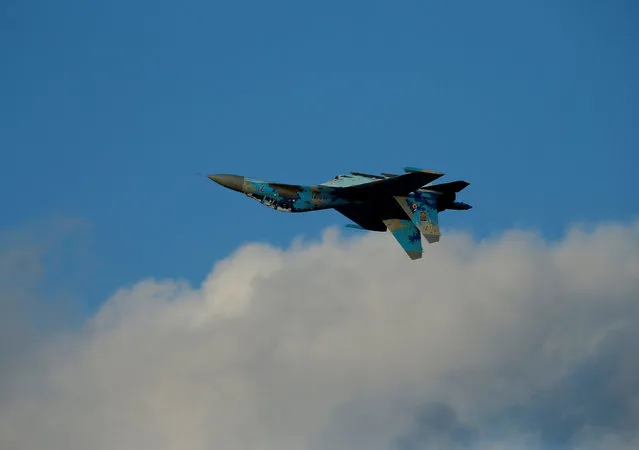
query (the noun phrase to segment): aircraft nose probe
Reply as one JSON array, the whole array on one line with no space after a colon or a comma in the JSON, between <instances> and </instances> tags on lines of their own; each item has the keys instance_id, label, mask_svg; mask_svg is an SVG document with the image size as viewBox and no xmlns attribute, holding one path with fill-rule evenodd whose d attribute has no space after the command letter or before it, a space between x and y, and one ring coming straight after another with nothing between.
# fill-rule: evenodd
<instances>
[{"instance_id":1,"label":"aircraft nose probe","mask_svg":"<svg viewBox=\"0 0 639 450\"><path fill-rule=\"evenodd\" d=\"M240 192L243 192L244 181L244 177L242 176L227 174L212 174L207 176L208 178L217 183L229 189Z\"/></svg>"}]
</instances>

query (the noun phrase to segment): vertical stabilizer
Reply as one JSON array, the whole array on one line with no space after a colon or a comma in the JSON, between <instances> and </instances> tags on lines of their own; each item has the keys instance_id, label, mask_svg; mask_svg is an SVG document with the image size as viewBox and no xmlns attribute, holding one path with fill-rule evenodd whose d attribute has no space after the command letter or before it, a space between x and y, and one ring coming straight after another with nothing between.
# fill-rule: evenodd
<instances>
[{"instance_id":1,"label":"vertical stabilizer","mask_svg":"<svg viewBox=\"0 0 639 450\"><path fill-rule=\"evenodd\" d=\"M420 232L410 220L398 219L388 219L383 221L384 223L407 254L412 260L418 259L422 257L422 246Z\"/></svg>"},{"instance_id":2,"label":"vertical stabilizer","mask_svg":"<svg viewBox=\"0 0 639 450\"><path fill-rule=\"evenodd\" d=\"M400 206L408 216L412 222L426 239L430 243L438 242L441 235L438 222L438 215L436 203L436 196L429 193L417 192L403 198L399 196L394 197Z\"/></svg>"}]
</instances>

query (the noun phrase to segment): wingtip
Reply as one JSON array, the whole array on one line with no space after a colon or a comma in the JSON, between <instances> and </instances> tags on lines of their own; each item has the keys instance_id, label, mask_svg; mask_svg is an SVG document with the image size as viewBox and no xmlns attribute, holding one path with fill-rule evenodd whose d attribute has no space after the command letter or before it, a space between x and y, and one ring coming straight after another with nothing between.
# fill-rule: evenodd
<instances>
[{"instance_id":1,"label":"wingtip","mask_svg":"<svg viewBox=\"0 0 639 450\"><path fill-rule=\"evenodd\" d=\"M403 168L404 172L409 173L419 172L434 175L442 176L445 174L444 173L436 171L421 168L413 167L405 167Z\"/></svg>"}]
</instances>

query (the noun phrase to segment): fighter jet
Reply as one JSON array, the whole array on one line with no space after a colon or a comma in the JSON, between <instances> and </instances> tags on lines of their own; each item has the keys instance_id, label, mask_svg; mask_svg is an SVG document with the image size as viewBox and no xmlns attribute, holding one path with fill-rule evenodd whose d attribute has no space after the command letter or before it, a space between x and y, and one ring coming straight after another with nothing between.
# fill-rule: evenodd
<instances>
[{"instance_id":1,"label":"fighter jet","mask_svg":"<svg viewBox=\"0 0 639 450\"><path fill-rule=\"evenodd\" d=\"M299 185L275 183L229 174L208 174L209 179L229 189L240 192L270 208L286 212L304 212L328 209L334 209L355 223L345 226L363 230L383 232L389 230L412 260L422 258L422 234L429 244L440 241L438 214L446 210L468 210L472 206L455 200L458 193L470 184L465 181L454 181L442 184L430 184L435 180L442 177L443 173L406 166L402 175L385 173L374 175L358 172L340 175L329 181L316 185Z\"/></svg>"}]
</instances>

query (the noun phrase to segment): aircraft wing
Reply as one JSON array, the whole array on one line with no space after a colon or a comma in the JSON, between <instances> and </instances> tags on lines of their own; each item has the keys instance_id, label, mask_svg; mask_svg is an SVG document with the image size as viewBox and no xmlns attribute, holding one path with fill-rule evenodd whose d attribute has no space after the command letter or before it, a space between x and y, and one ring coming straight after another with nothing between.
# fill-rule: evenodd
<instances>
[{"instance_id":1,"label":"aircraft wing","mask_svg":"<svg viewBox=\"0 0 639 450\"><path fill-rule=\"evenodd\" d=\"M400 195L405 195L416 190L429 183L443 176L443 173L422 169L408 167L403 169L407 174L390 177L352 186L342 188L342 194L348 196L389 195L393 196Z\"/></svg>"},{"instance_id":2,"label":"aircraft wing","mask_svg":"<svg viewBox=\"0 0 639 450\"><path fill-rule=\"evenodd\" d=\"M345 216L349 219L354 222L362 229L372 231L386 231L386 226L380 217L376 215L374 210L368 205L346 205L335 207L334 209Z\"/></svg>"}]
</instances>

